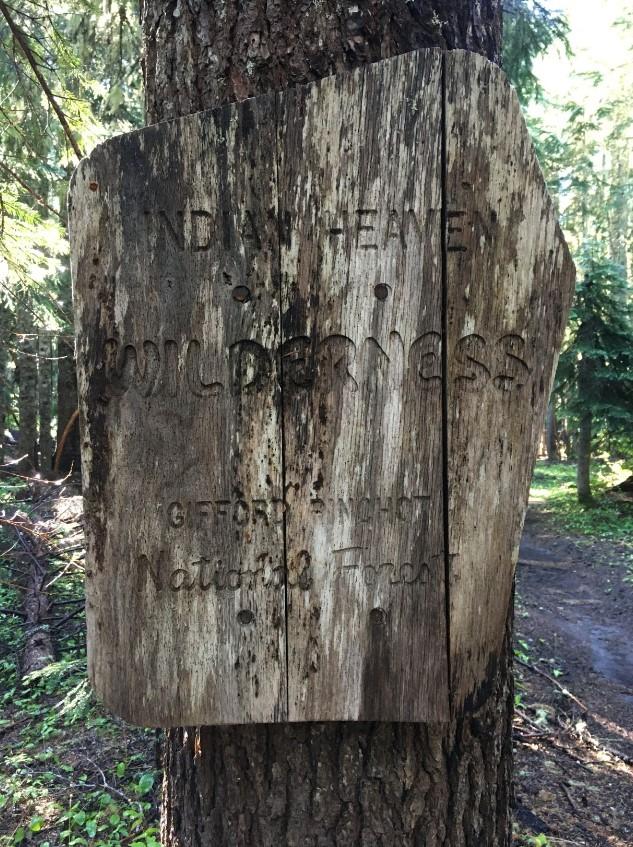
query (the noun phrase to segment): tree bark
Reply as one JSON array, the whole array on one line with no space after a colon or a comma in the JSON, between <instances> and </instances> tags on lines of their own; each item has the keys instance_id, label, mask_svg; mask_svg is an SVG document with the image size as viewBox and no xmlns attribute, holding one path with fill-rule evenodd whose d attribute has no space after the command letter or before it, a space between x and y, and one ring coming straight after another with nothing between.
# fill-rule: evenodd
<instances>
[{"instance_id":1,"label":"tree bark","mask_svg":"<svg viewBox=\"0 0 633 847\"><path fill-rule=\"evenodd\" d=\"M345 845L452 847L503 847L510 844L512 678L511 673L511 607L504 648L475 697L446 724L326 723L190 728L169 731L165 741L161 839L169 847L296 845L322 847ZM501 42L501 5L499 0L440 2L393 0L340 5L330 0L297 4L228 0L215 8L207 4L162 3L146 0L143 9L144 67L147 123L151 123L299 84L422 47L465 48L499 61Z\"/></svg>"},{"instance_id":2,"label":"tree bark","mask_svg":"<svg viewBox=\"0 0 633 847\"><path fill-rule=\"evenodd\" d=\"M18 359L16 364L17 378L19 388L18 403L19 425L18 456L23 457L18 468L25 473L32 472L37 466L37 423L38 401L37 345L30 297L23 295L18 305L17 322L17 330L20 337Z\"/></svg>"},{"instance_id":3,"label":"tree bark","mask_svg":"<svg viewBox=\"0 0 633 847\"><path fill-rule=\"evenodd\" d=\"M39 437L40 459L40 471L46 475L51 469L54 449L51 431L52 397L52 351L51 336L47 334L40 334L38 341L38 365L39 387Z\"/></svg>"},{"instance_id":4,"label":"tree bark","mask_svg":"<svg viewBox=\"0 0 633 847\"><path fill-rule=\"evenodd\" d=\"M590 476L592 431L592 412L588 409L581 415L577 445L577 496L580 503L584 505L591 505L593 501Z\"/></svg>"},{"instance_id":5,"label":"tree bark","mask_svg":"<svg viewBox=\"0 0 633 847\"><path fill-rule=\"evenodd\" d=\"M9 333L11 325L11 312L8 306L0 299L0 464L4 463L4 451L5 441L4 434L6 426L6 419L9 403L8 376L7 368L8 362L8 353Z\"/></svg>"},{"instance_id":6,"label":"tree bark","mask_svg":"<svg viewBox=\"0 0 633 847\"><path fill-rule=\"evenodd\" d=\"M145 1L142 14L146 117L148 124L304 83L419 48L432 47L465 49L482 54L499 64L501 52L501 0L374 0L345 4L329 0L265 3L260 0L227 0L218 4Z\"/></svg>"},{"instance_id":7,"label":"tree bark","mask_svg":"<svg viewBox=\"0 0 633 847\"><path fill-rule=\"evenodd\" d=\"M590 475L592 444L592 433L593 417L591 402L594 392L594 362L591 356L584 351L578 363L578 401L581 408L578 436L576 448L577 462L577 493L578 501L584 505L591 505L593 500ZM586 351L592 350L597 345L596 334L592 318L584 321L579 328L577 337L582 349Z\"/></svg>"},{"instance_id":8,"label":"tree bark","mask_svg":"<svg viewBox=\"0 0 633 847\"><path fill-rule=\"evenodd\" d=\"M512 767L511 735L513 692L510 660L512 626L510 614L502 657L490 676L479 703L473 704L448 725L377 723L319 723L260 726L188 728L170 731L165 744L162 822L162 838L165 845L253 847L353 847L403 847L407 845L430 847L495 847L510 844L510 802Z\"/></svg>"},{"instance_id":9,"label":"tree bark","mask_svg":"<svg viewBox=\"0 0 633 847\"><path fill-rule=\"evenodd\" d=\"M560 451L558 437L556 415L554 406L551 400L547 407L546 426L546 449L548 461L551 463L560 462Z\"/></svg>"}]
</instances>

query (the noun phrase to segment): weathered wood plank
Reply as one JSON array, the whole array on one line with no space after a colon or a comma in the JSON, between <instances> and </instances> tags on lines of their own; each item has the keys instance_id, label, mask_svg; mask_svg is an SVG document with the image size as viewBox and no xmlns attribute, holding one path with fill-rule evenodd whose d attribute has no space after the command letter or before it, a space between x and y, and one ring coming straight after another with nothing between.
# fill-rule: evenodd
<instances>
[{"instance_id":1,"label":"weathered wood plank","mask_svg":"<svg viewBox=\"0 0 633 847\"><path fill-rule=\"evenodd\" d=\"M293 720L437 720L447 716L448 697L442 508L441 247L441 53L423 50L287 93L280 97L279 139L280 211L285 223L281 245L285 486L287 495L286 539L288 575L289 718Z\"/></svg>"},{"instance_id":2,"label":"weathered wood plank","mask_svg":"<svg viewBox=\"0 0 633 847\"><path fill-rule=\"evenodd\" d=\"M275 353L279 344L274 98L265 98L155 127L113 140L82 162L74 179L70 204L88 540L87 601L90 675L95 689L109 708L133 722L151 725L276 721L286 719L285 650L285 608L280 414L281 400Z\"/></svg>"},{"instance_id":3,"label":"weathered wood plank","mask_svg":"<svg viewBox=\"0 0 633 847\"><path fill-rule=\"evenodd\" d=\"M455 706L474 693L485 680L501 646L535 453L573 290L574 269L543 180L515 94L499 69L480 57L460 51L446 53L447 204L448 438L448 469L450 557L450 627L452 690Z\"/></svg>"},{"instance_id":4,"label":"weathered wood plank","mask_svg":"<svg viewBox=\"0 0 633 847\"><path fill-rule=\"evenodd\" d=\"M309 86L165 124L113 140L82 163L73 182L71 212L88 542L87 606L90 674L97 692L114 711L139 724L172 725L314 720L438 721L449 715L449 675L454 704L476 693L500 647L534 453L571 295L573 270L513 93L499 70L473 54L419 51Z\"/></svg>"}]
</instances>

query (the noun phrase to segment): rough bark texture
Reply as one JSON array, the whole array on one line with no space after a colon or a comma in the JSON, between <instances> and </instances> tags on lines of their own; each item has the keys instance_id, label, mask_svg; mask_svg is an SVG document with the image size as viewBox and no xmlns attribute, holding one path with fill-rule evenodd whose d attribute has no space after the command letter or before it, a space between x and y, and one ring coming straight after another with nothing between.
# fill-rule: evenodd
<instances>
[{"instance_id":1,"label":"rough bark texture","mask_svg":"<svg viewBox=\"0 0 633 847\"><path fill-rule=\"evenodd\" d=\"M482 689L480 698L448 725L399 723L321 723L172 730L165 743L162 828L163 844L183 847L358 847L505 847L510 844L510 809L512 769L511 733L513 693L510 659L512 622L510 613L501 657L497 666L491 666L488 682Z\"/></svg>"},{"instance_id":2,"label":"rough bark texture","mask_svg":"<svg viewBox=\"0 0 633 847\"><path fill-rule=\"evenodd\" d=\"M507 637L498 662L490 668L489 685L481 688L477 703L468 703L450 724L309 724L171 731L165 741L162 836L168 847L289 845L362 845L440 847L504 847L510 843L511 731L510 611ZM341 7L333 2L273 3L231 1L220 4L148 1L143 7L144 63L147 121L154 122L304 82L419 47L439 46L472 49L498 61L501 38L501 4L496 0L448 2L368 2Z\"/></svg>"},{"instance_id":3,"label":"rough bark texture","mask_svg":"<svg viewBox=\"0 0 633 847\"><path fill-rule=\"evenodd\" d=\"M203 0L193 2L146 0L143 5L144 72L147 123L153 123L314 80L412 50L427 47L458 48L480 53L498 64L501 50L501 3L497 0L367 0L357 3L341 3L336 0L305 0L301 2L250 0L224 0L214 3Z\"/></svg>"},{"instance_id":4,"label":"rough bark texture","mask_svg":"<svg viewBox=\"0 0 633 847\"><path fill-rule=\"evenodd\" d=\"M425 847L508 845L510 841L511 729L513 696L509 663L510 625L502 657L503 665L491 669L490 682L481 703L449 725L336 723L289 724L285 726L185 729L172 731L166 746L162 834L165 845L217 845L311 847L399 847L404 844Z\"/></svg>"}]
</instances>

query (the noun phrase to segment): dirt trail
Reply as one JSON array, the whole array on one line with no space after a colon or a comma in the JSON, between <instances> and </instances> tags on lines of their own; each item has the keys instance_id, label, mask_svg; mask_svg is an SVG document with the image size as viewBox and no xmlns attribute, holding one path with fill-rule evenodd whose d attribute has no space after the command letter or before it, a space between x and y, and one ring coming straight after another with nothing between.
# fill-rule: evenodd
<instances>
[{"instance_id":1,"label":"dirt trail","mask_svg":"<svg viewBox=\"0 0 633 847\"><path fill-rule=\"evenodd\" d=\"M549 835L551 843L617 847L633 847L633 585L625 583L627 557L632 549L613 543L559 537L534 510L528 516L521 547L517 578L517 605L516 628L517 649L530 667L517 663L519 701L516 726L517 819L524 833Z\"/></svg>"}]
</instances>

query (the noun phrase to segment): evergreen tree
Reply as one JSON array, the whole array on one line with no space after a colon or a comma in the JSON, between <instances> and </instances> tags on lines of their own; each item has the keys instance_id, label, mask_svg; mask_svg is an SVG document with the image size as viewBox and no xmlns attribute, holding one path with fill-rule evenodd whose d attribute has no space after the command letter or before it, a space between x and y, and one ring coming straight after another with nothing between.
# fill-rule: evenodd
<instances>
[{"instance_id":1,"label":"evergreen tree","mask_svg":"<svg viewBox=\"0 0 633 847\"><path fill-rule=\"evenodd\" d=\"M623 267L605 257L603 245L584 247L579 259L579 279L569 327L569 337L559 365L559 394L563 411L578 425L577 458L578 462L577 481L578 498L583 505L592 503L590 479L590 461L593 447L606 448L616 446L629 457L633 446L633 323L629 303L630 295Z\"/></svg>"},{"instance_id":2,"label":"evergreen tree","mask_svg":"<svg viewBox=\"0 0 633 847\"><path fill-rule=\"evenodd\" d=\"M18 302L26 298L31 306L32 331L58 332L61 351L53 364L55 369L39 386L48 396L40 397L41 441L48 460L50 456L50 417L57 411L58 438L77 406L72 345L73 321L66 238L66 193L70 175L82 153L112 133L129 130L141 124L140 68L138 60L139 27L138 13L132 0L125 0L113 6L90 0L64 0L53 9L38 0L26 0L18 6L0 1L0 296L10 316L0 322L1 346L16 353L17 373L23 358L12 334ZM77 468L78 440L76 427L64 452L62 471ZM58 403L53 405L53 384L60 387ZM27 361L21 370L29 374L33 364ZM0 359L0 370L4 381L6 367ZM26 427L32 429L31 416L27 416Z\"/></svg>"},{"instance_id":3,"label":"evergreen tree","mask_svg":"<svg viewBox=\"0 0 633 847\"><path fill-rule=\"evenodd\" d=\"M568 39L569 28L566 18L562 13L551 10L535 0L506 0L503 6L503 67L517 91L521 103L525 106L532 100L541 98L543 93L539 80L534 71L534 60L556 42L560 43L569 55L570 49Z\"/></svg>"},{"instance_id":4,"label":"evergreen tree","mask_svg":"<svg viewBox=\"0 0 633 847\"><path fill-rule=\"evenodd\" d=\"M571 442L566 456L578 458L578 497L582 503L591 503L590 469L592 453L608 450L629 461L633 456L632 422L633 402L631 395L630 352L633 348L633 324L630 281L633 261L633 159L630 140L633 117L630 106L633 96L633 64L615 70L612 80L597 72L583 76L584 90L579 86L581 96L563 103L532 108L531 129L549 187L559 204L562 224L578 265L577 294L553 395L552 414L566 418ZM598 105L595 90L606 92Z\"/></svg>"}]
</instances>

